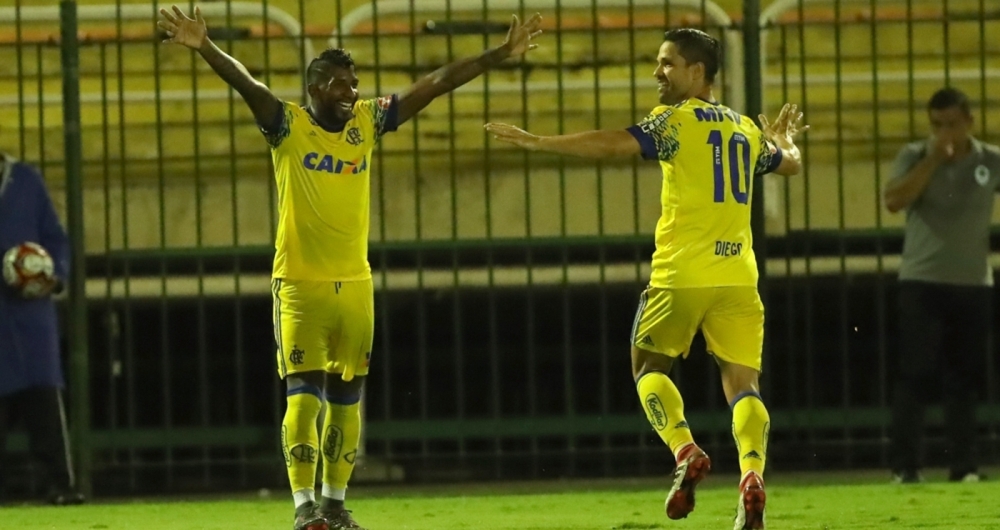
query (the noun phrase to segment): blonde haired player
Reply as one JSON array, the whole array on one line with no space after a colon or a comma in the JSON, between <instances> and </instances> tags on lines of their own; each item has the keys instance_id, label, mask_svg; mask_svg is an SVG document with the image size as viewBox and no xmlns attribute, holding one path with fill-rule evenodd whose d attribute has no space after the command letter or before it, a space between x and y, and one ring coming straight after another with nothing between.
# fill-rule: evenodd
<instances>
[{"instance_id":1,"label":"blonde haired player","mask_svg":"<svg viewBox=\"0 0 1000 530\"><path fill-rule=\"evenodd\" d=\"M489 123L486 127L496 138L529 149L593 158L607 158L640 155L647 159L658 160L662 169L661 215L656 228L656 244L649 287L642 293L631 337L633 373L643 407L651 424L676 456L675 482L666 499L666 514L673 519L685 518L695 507L694 489L711 468L709 457L695 444L683 412L682 397L668 375L676 357L687 355L693 337L700 327L721 370L724 391L733 411L733 431L740 457L742 474L735 529L763 529L765 500L763 475L770 418L759 393L764 313L757 289L758 275L752 245L750 225L753 176L769 172L792 176L800 171L800 153L793 142L801 116L794 106L786 105L773 125L760 115L763 132L748 118L716 102L712 91L721 58L719 43L709 35L694 29L669 30L660 48L654 76L659 80L660 103L641 123L625 130L606 130L547 137L536 136L509 125Z\"/></svg>"},{"instance_id":2,"label":"blonde haired player","mask_svg":"<svg viewBox=\"0 0 1000 530\"><path fill-rule=\"evenodd\" d=\"M272 283L278 370L287 385L287 409L281 429L281 441L296 507L294 530L360 529L343 502L359 445L361 387L368 373L373 336L373 287L367 255L368 247L371 152L382 135L395 130L436 98L461 86L510 57L535 49L541 18L537 13L522 25L515 15L504 44L476 56L451 63L423 78L401 94L360 101L353 59L343 49L329 49L311 61L306 72L310 104L303 106L277 99L266 86L252 78L243 65L214 45L208 37L206 24L196 7L193 19L174 6L171 11L162 10L159 25L170 41L196 50L222 79L244 98L271 148L277 186L279 215ZM315 501L314 485L318 458L324 459L322 500ZM321 442L316 426L324 398L327 406Z\"/></svg>"}]
</instances>

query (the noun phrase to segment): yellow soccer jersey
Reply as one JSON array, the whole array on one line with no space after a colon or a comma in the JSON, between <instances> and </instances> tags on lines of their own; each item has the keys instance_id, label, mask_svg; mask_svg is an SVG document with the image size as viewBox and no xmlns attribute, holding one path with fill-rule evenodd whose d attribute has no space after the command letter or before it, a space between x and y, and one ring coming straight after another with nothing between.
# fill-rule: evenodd
<instances>
[{"instance_id":1,"label":"yellow soccer jersey","mask_svg":"<svg viewBox=\"0 0 1000 530\"><path fill-rule=\"evenodd\" d=\"M659 161L662 169L661 210L655 233L656 248L652 261L651 286L662 288L756 286L758 277L750 227L753 176L773 171L781 162L781 152L768 142L752 120L724 106L697 99L691 99L674 106L658 106L640 123L628 129L641 144L643 158Z\"/></svg>"},{"instance_id":2,"label":"yellow soccer jersey","mask_svg":"<svg viewBox=\"0 0 1000 530\"><path fill-rule=\"evenodd\" d=\"M278 223L272 277L277 278L316 281L356 281L371 278L371 272L367 257L370 219L370 172L373 148L384 133L395 130L397 123L397 98L393 96L356 102L353 117L340 131L327 131L314 120L307 108L285 101L283 117L279 123L262 130L271 148L278 198Z\"/></svg>"}]
</instances>

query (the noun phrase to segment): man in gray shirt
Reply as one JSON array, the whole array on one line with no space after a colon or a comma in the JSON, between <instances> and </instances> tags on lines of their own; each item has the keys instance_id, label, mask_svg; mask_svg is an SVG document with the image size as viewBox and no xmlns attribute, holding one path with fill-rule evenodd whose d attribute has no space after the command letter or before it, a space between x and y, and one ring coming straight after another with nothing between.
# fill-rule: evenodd
<instances>
[{"instance_id":1,"label":"man in gray shirt","mask_svg":"<svg viewBox=\"0 0 1000 530\"><path fill-rule=\"evenodd\" d=\"M899 308L901 353L893 401L891 430L894 480L901 483L920 482L920 443L926 394L940 386L944 399L946 434L950 445L950 481L979 481L975 449L977 426L975 415L976 393L988 354L993 276L989 261L989 235L995 193L1000 189L1000 149L971 137L973 121L967 96L956 89L946 88L935 93L927 105L933 134L929 139L905 146L896 159L891 179L884 192L885 205L893 213L906 209L905 239L900 272Z\"/></svg>"}]
</instances>

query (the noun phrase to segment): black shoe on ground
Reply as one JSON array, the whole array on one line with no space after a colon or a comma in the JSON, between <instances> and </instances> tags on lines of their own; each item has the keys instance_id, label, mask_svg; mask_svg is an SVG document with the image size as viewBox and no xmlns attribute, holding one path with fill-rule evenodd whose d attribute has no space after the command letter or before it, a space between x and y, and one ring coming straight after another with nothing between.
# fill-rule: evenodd
<instances>
[{"instance_id":1,"label":"black shoe on ground","mask_svg":"<svg viewBox=\"0 0 1000 530\"><path fill-rule=\"evenodd\" d=\"M353 519L350 511L341 506L335 509L324 509L320 512L326 520L329 526L329 530L366 530Z\"/></svg>"},{"instance_id":2,"label":"black shoe on ground","mask_svg":"<svg viewBox=\"0 0 1000 530\"><path fill-rule=\"evenodd\" d=\"M308 502L301 505L296 509L293 530L328 530L329 527L324 517L319 512L319 505L314 502Z\"/></svg>"}]
</instances>

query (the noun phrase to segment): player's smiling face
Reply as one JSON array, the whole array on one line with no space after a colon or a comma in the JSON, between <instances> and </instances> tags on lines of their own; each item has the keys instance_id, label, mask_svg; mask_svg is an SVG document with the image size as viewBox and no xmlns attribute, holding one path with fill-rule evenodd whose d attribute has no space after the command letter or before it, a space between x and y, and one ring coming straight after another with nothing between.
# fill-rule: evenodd
<instances>
[{"instance_id":1,"label":"player's smiling face","mask_svg":"<svg viewBox=\"0 0 1000 530\"><path fill-rule=\"evenodd\" d=\"M354 117L353 108L358 98L358 93L357 89L359 81L353 67L329 67L330 76L325 82L321 81L308 87L314 109L323 121L335 123L345 123Z\"/></svg>"},{"instance_id":2,"label":"player's smiling face","mask_svg":"<svg viewBox=\"0 0 1000 530\"><path fill-rule=\"evenodd\" d=\"M661 104L670 105L676 104L690 97L689 93L694 83L693 65L689 65L679 52L679 48L672 42L666 41L661 45L657 58L657 66L654 72L654 77L659 81L659 99Z\"/></svg>"}]
</instances>

